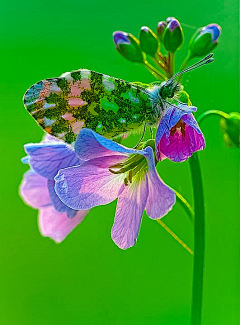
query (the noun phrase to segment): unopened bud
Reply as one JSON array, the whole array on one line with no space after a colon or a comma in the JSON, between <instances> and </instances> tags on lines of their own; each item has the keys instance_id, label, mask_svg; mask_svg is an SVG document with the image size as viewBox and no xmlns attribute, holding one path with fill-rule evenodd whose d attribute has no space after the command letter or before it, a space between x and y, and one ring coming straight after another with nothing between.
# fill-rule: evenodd
<instances>
[{"instance_id":1,"label":"unopened bud","mask_svg":"<svg viewBox=\"0 0 240 325\"><path fill-rule=\"evenodd\" d=\"M159 42L163 42L163 37L167 24L165 21L160 21L157 26L157 33L158 39L161 41Z\"/></svg>"},{"instance_id":2,"label":"unopened bud","mask_svg":"<svg viewBox=\"0 0 240 325\"><path fill-rule=\"evenodd\" d=\"M198 29L195 33L191 39L189 43L189 52L191 57L200 56L204 56L210 53L218 44L218 40L221 33L221 28L219 25L215 24L210 24L206 26Z\"/></svg>"},{"instance_id":3,"label":"unopened bud","mask_svg":"<svg viewBox=\"0 0 240 325\"><path fill-rule=\"evenodd\" d=\"M184 38L183 33L183 31L179 21L175 18L173 17L169 17L167 20L167 25L164 32L163 39L163 43L166 50L171 52L173 53L180 49L181 45L182 46Z\"/></svg>"},{"instance_id":4,"label":"unopened bud","mask_svg":"<svg viewBox=\"0 0 240 325\"><path fill-rule=\"evenodd\" d=\"M155 55L159 47L159 43L158 42L157 37L155 34L149 27L143 26L141 29L139 38L140 40L140 46L143 52L150 55L150 56L155 57Z\"/></svg>"},{"instance_id":5,"label":"unopened bud","mask_svg":"<svg viewBox=\"0 0 240 325\"><path fill-rule=\"evenodd\" d=\"M130 61L134 62L143 63L144 63L144 55L141 50L139 41L136 37L129 33L126 33L121 31L117 31L113 33L113 39L116 46L117 51L124 57Z\"/></svg>"}]
</instances>

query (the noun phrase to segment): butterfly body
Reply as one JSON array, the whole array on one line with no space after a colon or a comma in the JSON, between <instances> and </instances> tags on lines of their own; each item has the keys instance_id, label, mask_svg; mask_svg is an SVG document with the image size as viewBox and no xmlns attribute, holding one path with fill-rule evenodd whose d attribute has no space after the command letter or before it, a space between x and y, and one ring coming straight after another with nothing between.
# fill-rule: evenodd
<instances>
[{"instance_id":1,"label":"butterfly body","mask_svg":"<svg viewBox=\"0 0 240 325\"><path fill-rule=\"evenodd\" d=\"M24 96L24 104L26 108L44 130L50 134L68 143L74 142L78 133L82 127L89 128L102 135L108 138L113 138L118 136L141 128L144 124L153 125L157 123L164 113L164 96L170 93L165 91L172 85L151 84L146 86L135 83L131 83L93 71L84 69L80 69L74 71L65 73L57 78L46 79L35 84L29 88Z\"/></svg>"}]
</instances>

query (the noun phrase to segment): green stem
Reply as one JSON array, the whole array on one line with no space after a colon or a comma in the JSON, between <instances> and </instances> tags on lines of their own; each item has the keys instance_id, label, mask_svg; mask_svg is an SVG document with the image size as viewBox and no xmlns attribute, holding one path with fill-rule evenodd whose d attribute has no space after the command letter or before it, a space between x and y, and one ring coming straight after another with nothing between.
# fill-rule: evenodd
<instances>
[{"instance_id":1,"label":"green stem","mask_svg":"<svg viewBox=\"0 0 240 325\"><path fill-rule=\"evenodd\" d=\"M193 255L193 251L176 235L161 219L156 219L156 220L170 235L185 249L192 255Z\"/></svg>"},{"instance_id":2,"label":"green stem","mask_svg":"<svg viewBox=\"0 0 240 325\"><path fill-rule=\"evenodd\" d=\"M166 72L167 74L168 68L162 61L158 60L157 55L156 55L154 59L154 62L159 66L160 66L161 69L165 71L163 72Z\"/></svg>"},{"instance_id":3,"label":"green stem","mask_svg":"<svg viewBox=\"0 0 240 325\"><path fill-rule=\"evenodd\" d=\"M168 78L171 78L172 77L174 73L175 57L175 53L169 52L168 53L168 68L169 66Z\"/></svg>"},{"instance_id":4,"label":"green stem","mask_svg":"<svg viewBox=\"0 0 240 325\"><path fill-rule=\"evenodd\" d=\"M197 120L200 125L200 121L201 123L203 119L209 115L217 115L227 119L228 117L229 119L229 114L226 113L222 111L218 110L211 110L207 111L200 115Z\"/></svg>"},{"instance_id":5,"label":"green stem","mask_svg":"<svg viewBox=\"0 0 240 325\"><path fill-rule=\"evenodd\" d=\"M185 211L189 217L191 221L192 222L193 222L194 216L194 211L193 209L186 199L178 192L174 189L172 190L175 192L177 201L178 201Z\"/></svg>"},{"instance_id":6,"label":"green stem","mask_svg":"<svg viewBox=\"0 0 240 325\"><path fill-rule=\"evenodd\" d=\"M162 53L161 52L157 52L157 55L162 62L166 65L167 63L166 57L162 55Z\"/></svg>"},{"instance_id":7,"label":"green stem","mask_svg":"<svg viewBox=\"0 0 240 325\"><path fill-rule=\"evenodd\" d=\"M152 74L157 78L162 79L160 80L165 80L168 78L161 73L161 72L154 67L147 61L146 60L143 64L148 70Z\"/></svg>"},{"instance_id":8,"label":"green stem","mask_svg":"<svg viewBox=\"0 0 240 325\"><path fill-rule=\"evenodd\" d=\"M195 212L194 223L194 253L193 276L192 299L191 325L201 325L202 300L203 288L204 259L204 218L205 213L204 208L203 187L202 180L200 165L197 153L194 153L189 159L192 179L194 199L194 208Z\"/></svg>"}]
</instances>

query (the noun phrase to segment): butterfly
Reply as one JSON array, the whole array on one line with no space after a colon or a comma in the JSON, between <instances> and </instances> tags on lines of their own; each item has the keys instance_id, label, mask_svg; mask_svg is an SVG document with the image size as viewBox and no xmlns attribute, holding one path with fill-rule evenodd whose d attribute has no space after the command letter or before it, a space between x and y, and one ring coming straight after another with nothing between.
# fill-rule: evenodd
<instances>
[{"instance_id":1,"label":"butterfly","mask_svg":"<svg viewBox=\"0 0 240 325\"><path fill-rule=\"evenodd\" d=\"M210 62L212 55L209 55L192 66L178 73L171 78L164 82L156 82L148 84L129 82L90 70L85 69L81 69L65 73L59 77L55 78L46 79L36 83L28 89L24 96L24 105L28 111L42 128L51 135L60 139L68 143L74 142L78 134L83 127L88 128L108 138L115 138L124 134L134 132L146 126L155 126L164 115L168 107L172 104L169 100L177 98L177 94L182 91L182 85L175 79L178 75Z\"/></svg>"}]
</instances>

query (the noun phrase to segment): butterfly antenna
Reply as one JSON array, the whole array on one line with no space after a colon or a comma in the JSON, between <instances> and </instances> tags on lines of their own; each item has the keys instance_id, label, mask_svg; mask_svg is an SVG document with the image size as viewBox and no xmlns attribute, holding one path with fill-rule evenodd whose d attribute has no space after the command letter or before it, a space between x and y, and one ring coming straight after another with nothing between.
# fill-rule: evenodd
<instances>
[{"instance_id":1,"label":"butterfly antenna","mask_svg":"<svg viewBox=\"0 0 240 325\"><path fill-rule=\"evenodd\" d=\"M206 64L208 64L214 61L213 54L214 53L211 53L208 55L207 56L196 63L185 69L179 72L170 78L169 80L173 80L174 79L178 76L187 72L191 71L200 67Z\"/></svg>"}]
</instances>

